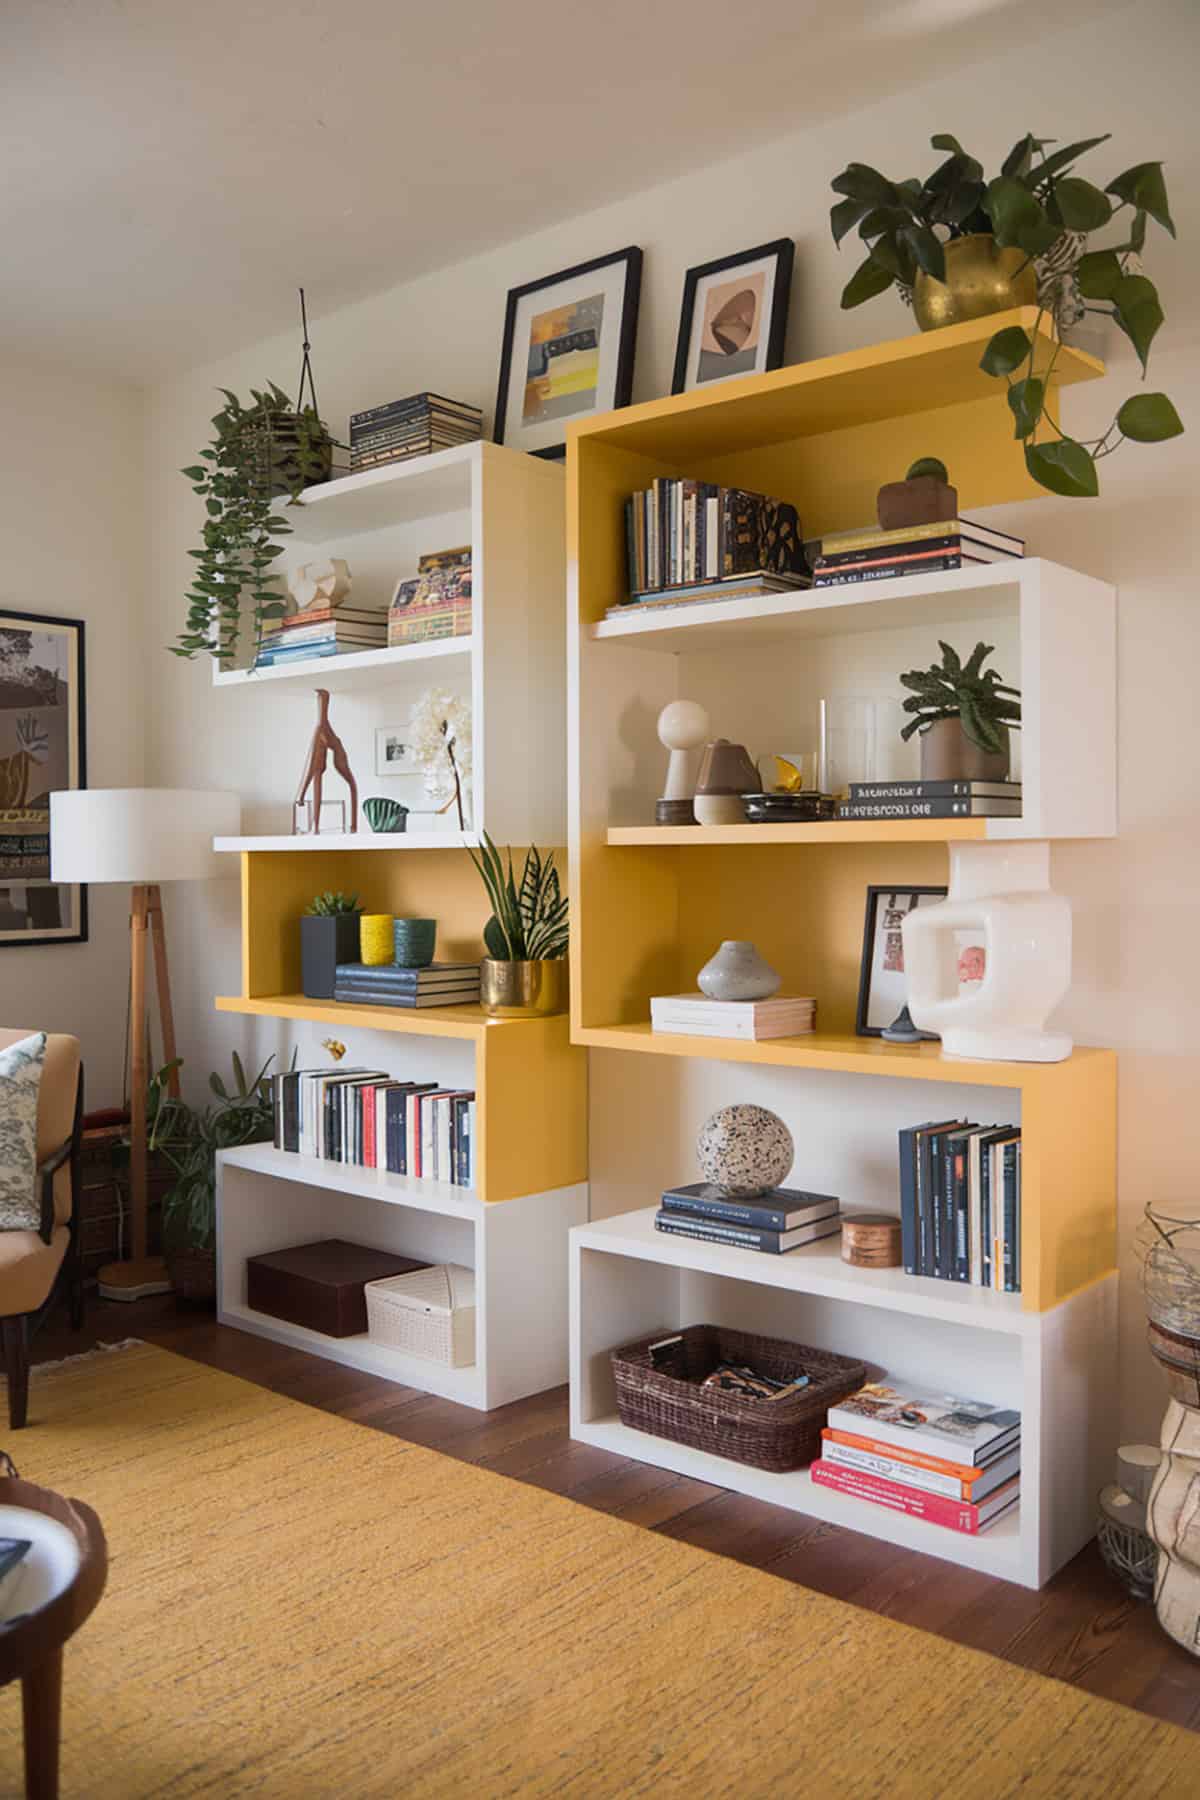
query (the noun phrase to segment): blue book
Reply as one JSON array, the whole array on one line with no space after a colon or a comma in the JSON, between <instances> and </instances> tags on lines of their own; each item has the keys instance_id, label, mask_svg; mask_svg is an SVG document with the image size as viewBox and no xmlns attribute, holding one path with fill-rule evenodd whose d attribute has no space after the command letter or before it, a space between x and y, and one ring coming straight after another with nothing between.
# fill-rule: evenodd
<instances>
[{"instance_id":1,"label":"blue book","mask_svg":"<svg viewBox=\"0 0 1200 1800\"><path fill-rule=\"evenodd\" d=\"M840 1203L836 1197L780 1188L756 1199L731 1199L713 1184L699 1183L664 1191L660 1205L667 1214L689 1215L692 1220L707 1219L714 1224L739 1227L761 1232L787 1232L838 1213Z\"/></svg>"}]
</instances>

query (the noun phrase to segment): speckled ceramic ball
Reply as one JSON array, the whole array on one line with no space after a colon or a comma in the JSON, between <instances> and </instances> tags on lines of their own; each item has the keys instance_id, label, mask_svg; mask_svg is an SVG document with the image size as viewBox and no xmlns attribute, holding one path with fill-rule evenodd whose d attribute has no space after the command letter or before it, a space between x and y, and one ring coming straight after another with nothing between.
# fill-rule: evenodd
<instances>
[{"instance_id":1,"label":"speckled ceramic ball","mask_svg":"<svg viewBox=\"0 0 1200 1800\"><path fill-rule=\"evenodd\" d=\"M791 1170L794 1157L793 1139L784 1122L772 1112L754 1104L735 1104L722 1108L711 1116L702 1127L697 1138L697 1157L703 1179L719 1188L729 1198L755 1197L781 1185Z\"/></svg>"}]
</instances>

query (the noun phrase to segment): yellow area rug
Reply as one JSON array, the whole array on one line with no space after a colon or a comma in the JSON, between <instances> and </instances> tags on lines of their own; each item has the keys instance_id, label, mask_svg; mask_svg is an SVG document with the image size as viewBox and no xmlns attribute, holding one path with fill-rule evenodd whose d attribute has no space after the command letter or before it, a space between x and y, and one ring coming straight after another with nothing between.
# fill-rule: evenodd
<instances>
[{"instance_id":1,"label":"yellow area rug","mask_svg":"<svg viewBox=\"0 0 1200 1800\"><path fill-rule=\"evenodd\" d=\"M64 1696L63 1800L245 1795L357 1800L357 1796L503 1795L872 1796L1195 1796L1200 1788L1200 1739L1062 1685L536 1490L322 1413L158 1349L140 1346L35 1372L30 1429L9 1441L23 1475L93 1504L110 1539L111 1581L96 1613L67 1649ZM20 1690L0 1698L0 1787L20 1792Z\"/></svg>"}]
</instances>

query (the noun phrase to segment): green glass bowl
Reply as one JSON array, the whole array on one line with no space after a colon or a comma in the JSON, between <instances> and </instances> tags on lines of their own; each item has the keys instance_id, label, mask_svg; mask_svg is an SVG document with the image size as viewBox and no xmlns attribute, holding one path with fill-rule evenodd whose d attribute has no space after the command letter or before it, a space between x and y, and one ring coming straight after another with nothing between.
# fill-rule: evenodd
<instances>
[{"instance_id":1,"label":"green glass bowl","mask_svg":"<svg viewBox=\"0 0 1200 1800\"><path fill-rule=\"evenodd\" d=\"M363 812L373 831L377 833L405 832L408 808L394 799L382 797L372 797L363 802Z\"/></svg>"}]
</instances>

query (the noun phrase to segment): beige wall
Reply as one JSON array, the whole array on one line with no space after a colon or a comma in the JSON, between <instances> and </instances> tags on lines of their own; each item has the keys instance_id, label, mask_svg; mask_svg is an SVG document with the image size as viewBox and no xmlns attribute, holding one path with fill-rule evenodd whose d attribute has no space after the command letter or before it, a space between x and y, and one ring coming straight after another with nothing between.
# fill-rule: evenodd
<instances>
[{"instance_id":1,"label":"beige wall","mask_svg":"<svg viewBox=\"0 0 1200 1800\"><path fill-rule=\"evenodd\" d=\"M0 394L5 424L0 481L0 606L85 620L88 779L92 786L134 785L142 780L145 714L146 651L142 623L144 561L143 396L135 387L0 359ZM77 1033L83 1042L89 1107L112 1104L120 1099L128 955L128 893L94 886L91 891L89 943L0 950L0 1022Z\"/></svg>"},{"instance_id":2,"label":"beige wall","mask_svg":"<svg viewBox=\"0 0 1200 1800\"><path fill-rule=\"evenodd\" d=\"M491 408L507 287L631 242L646 250L634 397L668 391L683 274L689 264L787 233L798 241L788 360L808 358L908 331L909 319L892 296L845 315L837 299L855 259L835 253L827 231L828 179L852 157L901 175L930 166L929 134L953 130L993 165L1023 128L1075 139L1113 126L1116 139L1093 159L1104 178L1139 159L1164 156L1181 240L1177 248L1152 229L1148 250L1170 320L1154 357L1153 384L1171 392L1194 434L1163 450L1129 449L1103 466L1103 498L1090 503L1047 501L995 515L1016 520L1039 552L1120 584L1120 839L1055 850L1055 881L1076 905L1076 986L1062 1018L1079 1040L1118 1045L1121 1055L1120 1168L1123 1247L1145 1200L1193 1196L1200 1151L1200 984L1191 952L1200 861L1195 815L1200 742L1196 471L1200 426L1200 151L1194 125L1194 75L1200 43L1196 8L1184 1L1142 7L1129 21L1015 47L1009 57L731 160L328 317L310 292L318 392L334 430L344 432L348 411L428 386ZM153 648L149 742L155 781L250 785L257 760L280 755L247 694L213 694L207 670L156 653L179 620L197 504L176 471L201 446L216 384L294 383L298 347L294 331L156 390L150 395L148 490L152 550L147 641ZM605 1053L592 1059L593 1182L597 1215L651 1201L657 1176L677 1172L694 1125L716 1098L763 1096L786 1113L810 1159L796 1177L817 1186L831 1116L846 1141L876 1091L866 1083L787 1084L770 1071L720 1083L713 1064L699 1071ZM232 881L180 896L190 967L180 973L183 1042L195 1072L255 1031L211 1014L211 993L236 979L236 892ZM1156 1428L1162 1394L1141 1342L1141 1309L1132 1275L1124 1285L1124 1431L1148 1433ZM1110 378L1072 396L1067 420L1081 432L1102 423L1137 380L1130 356L1113 344ZM878 1197L886 1162L874 1134L863 1194ZM293 270L280 271L279 318L291 317ZM797 119L805 81L819 80L819 47L799 77ZM614 130L636 129L615 96ZM627 1150L637 1139L656 1148L640 1161ZM395 243L396 272L403 274L404 243ZM273 1032L258 1030L258 1046L273 1048ZM894 1096L878 1100L891 1125Z\"/></svg>"}]
</instances>

